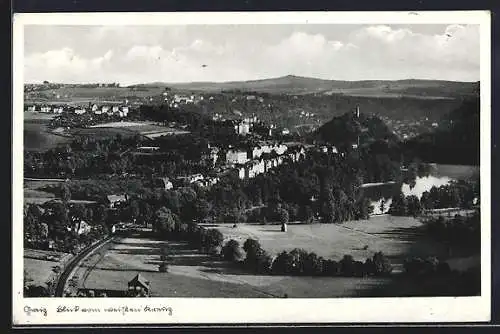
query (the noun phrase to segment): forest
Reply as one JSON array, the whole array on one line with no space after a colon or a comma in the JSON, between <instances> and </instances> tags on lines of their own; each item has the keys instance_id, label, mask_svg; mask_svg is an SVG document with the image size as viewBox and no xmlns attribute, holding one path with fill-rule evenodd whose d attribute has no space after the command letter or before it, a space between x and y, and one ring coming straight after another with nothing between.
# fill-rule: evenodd
<instances>
[{"instance_id":1,"label":"forest","mask_svg":"<svg viewBox=\"0 0 500 334\"><path fill-rule=\"evenodd\" d=\"M464 100L460 106L442 117L439 127L434 131L422 134L408 141L404 145L404 149L410 154L416 155L425 161L447 164L479 165L480 151L480 103L479 98L470 98Z\"/></svg>"}]
</instances>

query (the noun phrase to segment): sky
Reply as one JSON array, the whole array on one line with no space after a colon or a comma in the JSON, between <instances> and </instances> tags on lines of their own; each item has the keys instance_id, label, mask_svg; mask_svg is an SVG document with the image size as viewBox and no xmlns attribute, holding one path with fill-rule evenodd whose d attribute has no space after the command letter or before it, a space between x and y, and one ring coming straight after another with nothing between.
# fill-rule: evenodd
<instances>
[{"instance_id":1,"label":"sky","mask_svg":"<svg viewBox=\"0 0 500 334\"><path fill-rule=\"evenodd\" d=\"M122 85L151 82L182 82L213 81L217 82L261 79L292 75L338 80L373 80L432 79L458 81L478 81L480 74L479 25L436 25L426 24L404 25L347 25L343 24L267 25L190 25L174 26L93 26L27 25L24 32L24 80L27 84L46 81L63 83L118 82Z\"/></svg>"}]
</instances>

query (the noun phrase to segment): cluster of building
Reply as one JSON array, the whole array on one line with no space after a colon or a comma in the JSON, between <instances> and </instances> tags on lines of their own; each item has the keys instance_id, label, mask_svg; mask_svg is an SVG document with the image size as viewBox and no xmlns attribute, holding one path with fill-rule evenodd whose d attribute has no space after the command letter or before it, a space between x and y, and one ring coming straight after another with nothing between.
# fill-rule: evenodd
<instances>
[{"instance_id":1,"label":"cluster of building","mask_svg":"<svg viewBox=\"0 0 500 334\"><path fill-rule=\"evenodd\" d=\"M240 179L245 179L252 178L260 174L268 172L269 170L278 166L288 160L294 162L298 161L305 156L306 151L304 146L297 144L288 145L280 143L262 143L247 150L239 149L231 149L226 152L226 165L236 169Z\"/></svg>"},{"instance_id":2,"label":"cluster of building","mask_svg":"<svg viewBox=\"0 0 500 334\"><path fill-rule=\"evenodd\" d=\"M114 106L106 105L99 106L96 104L92 104L87 108L83 107L65 106L34 105L27 106L26 111L29 112L52 113L58 114L67 113L73 113L79 115L90 113L97 115L117 115L121 117L126 117L130 111L129 106L125 105L121 106L115 105Z\"/></svg>"},{"instance_id":3,"label":"cluster of building","mask_svg":"<svg viewBox=\"0 0 500 334\"><path fill-rule=\"evenodd\" d=\"M439 123L435 121L431 120L427 117L423 118L419 120L393 120L386 116L380 116L383 121L402 139L409 139L415 137L424 132L427 132L438 127Z\"/></svg>"},{"instance_id":4,"label":"cluster of building","mask_svg":"<svg viewBox=\"0 0 500 334\"><path fill-rule=\"evenodd\" d=\"M200 95L199 96L195 95L189 95L177 94L171 95L167 92L163 92L163 101L168 103L169 107L177 108L183 105L190 104L194 104L204 100L204 97ZM210 101L211 100L215 99L212 97L210 97Z\"/></svg>"}]
</instances>

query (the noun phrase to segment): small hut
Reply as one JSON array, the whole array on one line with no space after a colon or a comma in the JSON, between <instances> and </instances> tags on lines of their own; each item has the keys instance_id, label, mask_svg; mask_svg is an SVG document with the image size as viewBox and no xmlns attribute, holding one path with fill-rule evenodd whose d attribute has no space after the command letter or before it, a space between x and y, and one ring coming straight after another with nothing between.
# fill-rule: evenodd
<instances>
[{"instance_id":1,"label":"small hut","mask_svg":"<svg viewBox=\"0 0 500 334\"><path fill-rule=\"evenodd\" d=\"M128 290L130 295L133 295L138 296L143 294L145 296L149 296L150 294L150 282L145 279L142 275L138 274L132 279L132 280L128 282Z\"/></svg>"}]
</instances>

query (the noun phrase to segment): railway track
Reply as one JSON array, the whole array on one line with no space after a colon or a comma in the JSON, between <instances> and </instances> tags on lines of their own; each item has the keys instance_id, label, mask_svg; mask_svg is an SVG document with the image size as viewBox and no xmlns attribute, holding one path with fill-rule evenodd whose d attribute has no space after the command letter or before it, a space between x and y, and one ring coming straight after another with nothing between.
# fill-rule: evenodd
<instances>
[{"instance_id":1,"label":"railway track","mask_svg":"<svg viewBox=\"0 0 500 334\"><path fill-rule=\"evenodd\" d=\"M61 274L57 283L55 291L55 297L63 297L65 285L70 275L83 259L92 252L101 247L109 241L115 237L113 236L109 236L104 239L89 247L75 256L66 266L64 270Z\"/></svg>"}]
</instances>

